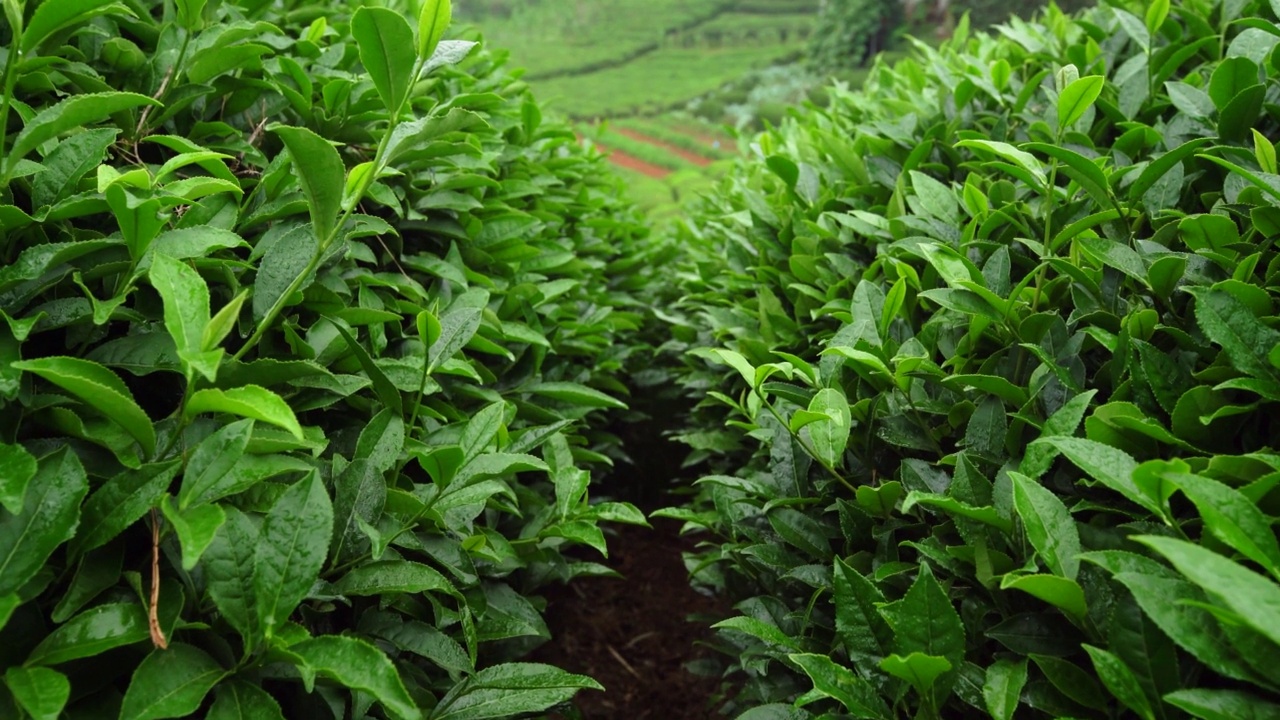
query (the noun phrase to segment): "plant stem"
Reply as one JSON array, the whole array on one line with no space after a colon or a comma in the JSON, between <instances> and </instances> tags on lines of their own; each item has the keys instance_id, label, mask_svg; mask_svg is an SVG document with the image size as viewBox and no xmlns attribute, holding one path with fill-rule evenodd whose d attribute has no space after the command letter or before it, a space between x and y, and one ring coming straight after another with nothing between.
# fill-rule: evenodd
<instances>
[{"instance_id":1,"label":"plant stem","mask_svg":"<svg viewBox=\"0 0 1280 720\"><path fill-rule=\"evenodd\" d=\"M8 185L9 174L12 170L12 165L21 158L9 158L5 152L5 144L7 123L14 86L16 82L16 70L19 60L22 28L13 28L14 35L11 41L5 66L0 97L0 184Z\"/></svg>"}]
</instances>

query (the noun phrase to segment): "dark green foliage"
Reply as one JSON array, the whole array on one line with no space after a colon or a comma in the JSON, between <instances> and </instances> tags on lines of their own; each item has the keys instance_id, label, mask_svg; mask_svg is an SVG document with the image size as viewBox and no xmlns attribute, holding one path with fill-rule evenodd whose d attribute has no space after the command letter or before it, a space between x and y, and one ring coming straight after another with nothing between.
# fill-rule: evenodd
<instances>
[{"instance_id":1,"label":"dark green foliage","mask_svg":"<svg viewBox=\"0 0 1280 720\"><path fill-rule=\"evenodd\" d=\"M815 28L810 38L806 62L817 72L832 72L863 66L879 52L888 48L894 33L904 21L903 6L900 0L823 0Z\"/></svg>"},{"instance_id":2,"label":"dark green foliage","mask_svg":"<svg viewBox=\"0 0 1280 720\"><path fill-rule=\"evenodd\" d=\"M830 107L797 115L752 141L753 152L685 224L677 239L691 254L671 312L672 351L685 359L673 378L700 401L681 439L694 449L687 464L701 473L693 506L666 510L705 541L689 562L696 582L727 594L741 614L717 625L731 675L744 683L729 712L758 717L1232 718L1280 716L1280 583L1280 458L1275 453L1280 395L1280 221L1280 184L1273 141L1280 129L1276 6L1265 2L1187 0L1176 3L1113 2L1074 19L1052 9L1034 23L1015 19L992 36L969 36L965 25L939 50L919 45L912 60L874 68L863 92L832 91Z\"/></svg>"},{"instance_id":3,"label":"dark green foliage","mask_svg":"<svg viewBox=\"0 0 1280 720\"><path fill-rule=\"evenodd\" d=\"M340 3L48 1L4 0L0 167L0 593L0 717L488 718L543 711L595 682L548 666L512 662L547 637L538 587L608 570L561 554L575 544L606 551L600 522L645 522L632 505L588 501L588 481L620 451L602 415L620 408L645 312L636 297L664 246L649 241L598 156L582 150L569 127L547 120L501 59L465 40L441 40L449 3L430 0L394 10Z\"/></svg>"}]
</instances>

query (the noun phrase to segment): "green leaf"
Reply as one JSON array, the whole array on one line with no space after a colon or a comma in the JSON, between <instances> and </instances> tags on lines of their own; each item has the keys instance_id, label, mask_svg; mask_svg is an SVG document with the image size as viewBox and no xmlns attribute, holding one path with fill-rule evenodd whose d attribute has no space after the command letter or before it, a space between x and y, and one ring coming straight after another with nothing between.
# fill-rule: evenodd
<instances>
[{"instance_id":1,"label":"green leaf","mask_svg":"<svg viewBox=\"0 0 1280 720\"><path fill-rule=\"evenodd\" d=\"M798 639L792 638L775 625L753 617L743 616L735 616L712 625L712 629L728 629L748 635L775 646L791 650L801 650Z\"/></svg>"},{"instance_id":2,"label":"green leaf","mask_svg":"<svg viewBox=\"0 0 1280 720\"><path fill-rule=\"evenodd\" d=\"M351 18L350 30L357 43L362 64L372 80L388 112L394 115L400 111L414 79L413 75L418 66L415 61L413 31L401 13L390 9L374 7L360 7Z\"/></svg>"},{"instance_id":3,"label":"green leaf","mask_svg":"<svg viewBox=\"0 0 1280 720\"><path fill-rule=\"evenodd\" d=\"M375 527L385 504L387 492L387 484L382 475L384 471L363 458L357 458L334 479L334 516L333 537L330 544L330 563L334 566L368 551L370 547L369 539L361 529L361 523Z\"/></svg>"},{"instance_id":4,"label":"green leaf","mask_svg":"<svg viewBox=\"0 0 1280 720\"><path fill-rule=\"evenodd\" d=\"M1280 376L1269 362L1268 354L1280 341L1280 333L1263 324L1249 308L1232 294L1224 290L1189 286L1187 290L1196 298L1195 311L1197 323L1208 338L1220 346L1236 368L1256 378L1280 381Z\"/></svg>"},{"instance_id":5,"label":"green leaf","mask_svg":"<svg viewBox=\"0 0 1280 720\"><path fill-rule=\"evenodd\" d=\"M894 648L900 653L910 654L916 652L946 658L955 665L963 661L965 642L964 627L946 592L936 579L929 564L922 563L916 580L901 600L883 605L879 610L895 632Z\"/></svg>"},{"instance_id":6,"label":"green leaf","mask_svg":"<svg viewBox=\"0 0 1280 720\"><path fill-rule=\"evenodd\" d=\"M1225 109L1246 89L1259 84L1259 69L1257 64L1245 57L1230 57L1223 60L1214 71L1209 82L1208 93L1214 104L1220 111Z\"/></svg>"},{"instance_id":7,"label":"green leaf","mask_svg":"<svg viewBox=\"0 0 1280 720\"><path fill-rule=\"evenodd\" d=\"M1012 532L1013 528L1013 523L992 506L974 507L960 501L953 497L917 491L911 491L903 501L902 506L902 512L907 513L917 505L922 505L936 508L950 515L974 520L991 526L1007 533Z\"/></svg>"},{"instance_id":8,"label":"green leaf","mask_svg":"<svg viewBox=\"0 0 1280 720\"><path fill-rule=\"evenodd\" d=\"M305 679L319 676L331 679L348 688L369 693L394 717L415 720L421 717L421 713L406 689L394 665L381 650L366 642L353 637L329 635L307 640L289 647L287 653L297 660Z\"/></svg>"},{"instance_id":9,"label":"green leaf","mask_svg":"<svg viewBox=\"0 0 1280 720\"><path fill-rule=\"evenodd\" d=\"M440 334L430 346L429 352L428 373L432 372L451 359L473 338L480 325L483 312L489 301L490 295L486 290L472 289L457 297L440 319Z\"/></svg>"},{"instance_id":10,"label":"green leaf","mask_svg":"<svg viewBox=\"0 0 1280 720\"><path fill-rule=\"evenodd\" d=\"M248 385L227 390L215 389L206 389L198 391L191 396L184 408L184 416L189 417L203 413L226 413L275 425L288 431L299 440L303 440L305 436L291 408L280 396L260 386Z\"/></svg>"},{"instance_id":11,"label":"green leaf","mask_svg":"<svg viewBox=\"0 0 1280 720\"><path fill-rule=\"evenodd\" d=\"M0 505L14 515L21 513L27 488L30 481L37 473L38 465L36 458L20 445L12 445L0 443Z\"/></svg>"},{"instance_id":12,"label":"green leaf","mask_svg":"<svg viewBox=\"0 0 1280 720\"><path fill-rule=\"evenodd\" d=\"M194 505L214 501L223 497L224 480L244 455L253 432L254 420L246 419L224 426L202 441L190 456L178 495L178 507L183 510Z\"/></svg>"},{"instance_id":13,"label":"green leaf","mask_svg":"<svg viewBox=\"0 0 1280 720\"><path fill-rule=\"evenodd\" d=\"M1097 100L1105 86L1105 77L1097 75L1082 77L1071 83L1061 91L1057 104L1060 128L1066 128L1075 124Z\"/></svg>"},{"instance_id":14,"label":"green leaf","mask_svg":"<svg viewBox=\"0 0 1280 720\"><path fill-rule=\"evenodd\" d=\"M795 509L782 507L771 510L768 514L769 525L788 543L798 548L814 558L825 561L831 557L830 541L826 535L824 526L813 518Z\"/></svg>"},{"instance_id":15,"label":"green leaf","mask_svg":"<svg viewBox=\"0 0 1280 720\"><path fill-rule=\"evenodd\" d=\"M76 24L84 23L94 17L123 7L117 4L117 0L61 0L57 2L45 2L37 5L34 13L22 32L21 45L22 52L30 56L46 38L63 29Z\"/></svg>"},{"instance_id":16,"label":"green leaf","mask_svg":"<svg viewBox=\"0 0 1280 720\"><path fill-rule=\"evenodd\" d=\"M196 506L185 510L179 510L174 507L170 498L166 495L161 505L164 516L169 520L178 536L182 553L182 568L189 572L194 568L220 528L227 519L222 507L216 504Z\"/></svg>"},{"instance_id":17,"label":"green leaf","mask_svg":"<svg viewBox=\"0 0 1280 720\"><path fill-rule=\"evenodd\" d=\"M1043 187L1048 185L1048 178L1044 167L1034 156L1007 143L987 140L963 140L954 144L958 148L980 148L1012 163L1028 173Z\"/></svg>"},{"instance_id":18,"label":"green leaf","mask_svg":"<svg viewBox=\"0 0 1280 720\"><path fill-rule=\"evenodd\" d=\"M200 274L186 264L163 255L154 255L149 273L150 281L159 293L163 301L165 326L174 341L189 378L193 376L190 357L203 351L205 331L210 321L210 295L208 287ZM211 383L216 379L216 364L212 373L202 372Z\"/></svg>"},{"instance_id":19,"label":"green leaf","mask_svg":"<svg viewBox=\"0 0 1280 720\"><path fill-rule=\"evenodd\" d=\"M1115 202L1110 192L1108 175L1092 161L1076 152L1065 147L1043 143L1025 143L1023 147L1056 159L1064 165L1059 170L1064 172L1090 195L1099 206L1109 206Z\"/></svg>"},{"instance_id":20,"label":"green leaf","mask_svg":"<svg viewBox=\"0 0 1280 720\"><path fill-rule=\"evenodd\" d=\"M37 471L28 484L21 511L16 514L0 509L0 596L16 592L38 573L54 550L73 536L80 519L80 503L89 489L87 478L78 456L65 447L41 460Z\"/></svg>"},{"instance_id":21,"label":"green leaf","mask_svg":"<svg viewBox=\"0 0 1280 720\"><path fill-rule=\"evenodd\" d=\"M1004 576L1001 582L1001 589L1015 589L1032 595L1062 610L1075 620L1082 621L1088 612L1084 591L1075 580L1061 576L1037 574L1017 576L1011 574Z\"/></svg>"},{"instance_id":22,"label":"green leaf","mask_svg":"<svg viewBox=\"0 0 1280 720\"><path fill-rule=\"evenodd\" d=\"M395 386L386 376L366 350L359 343L348 329L340 322L334 321L334 327L344 340L369 378L378 397L383 406L392 410L396 414L400 416L403 412L403 399Z\"/></svg>"},{"instance_id":23,"label":"green leaf","mask_svg":"<svg viewBox=\"0 0 1280 720\"><path fill-rule=\"evenodd\" d=\"M226 521L219 529L202 558L209 595L225 620L243 636L246 647L252 647L257 640L260 627L257 614L257 597L254 584L254 560L259 544L259 531L246 515L233 507L229 507L225 509Z\"/></svg>"},{"instance_id":24,"label":"green leaf","mask_svg":"<svg viewBox=\"0 0 1280 720\"><path fill-rule=\"evenodd\" d=\"M1016 662L1008 659L1000 659L988 667L982 691L986 707L993 720L1012 720L1019 704L1022 691L1028 679L1027 663L1025 659L1021 659Z\"/></svg>"},{"instance_id":25,"label":"green leaf","mask_svg":"<svg viewBox=\"0 0 1280 720\"><path fill-rule=\"evenodd\" d=\"M336 225L342 202L345 170L342 160L335 148L327 141L306 128L291 127L276 124L269 128L281 138L286 148L307 201L317 246L323 251L333 239L337 230Z\"/></svg>"},{"instance_id":26,"label":"green leaf","mask_svg":"<svg viewBox=\"0 0 1280 720\"><path fill-rule=\"evenodd\" d=\"M1066 507L1056 495L1035 481L1019 473L1010 473L1013 489L1014 505L1028 537L1040 557L1055 574L1073 580L1078 573L1079 562L1076 557L1081 551L1080 541L1075 522Z\"/></svg>"},{"instance_id":27,"label":"green leaf","mask_svg":"<svg viewBox=\"0 0 1280 720\"><path fill-rule=\"evenodd\" d=\"M876 608L884 599L883 594L867 579L837 556L833 573L836 616L836 631L850 658L858 669L865 674L872 673L879 665L880 660L888 655L893 636L892 630Z\"/></svg>"},{"instance_id":28,"label":"green leaf","mask_svg":"<svg viewBox=\"0 0 1280 720\"><path fill-rule=\"evenodd\" d=\"M450 0L425 0L422 4L418 20L418 31L416 47L418 58L424 62L432 58L450 23L452 14Z\"/></svg>"},{"instance_id":29,"label":"green leaf","mask_svg":"<svg viewBox=\"0 0 1280 720\"><path fill-rule=\"evenodd\" d=\"M1155 716L1150 703L1134 673L1120 658L1104 649L1085 644L1083 647L1092 659L1095 671L1108 691L1118 700L1145 720L1154 720Z\"/></svg>"},{"instance_id":30,"label":"green leaf","mask_svg":"<svg viewBox=\"0 0 1280 720\"><path fill-rule=\"evenodd\" d=\"M529 713L539 713L570 699L581 689L604 690L601 686L589 677L572 674L548 665L533 663L509 663L486 668L453 687L441 700L428 716L428 720L485 720L511 717Z\"/></svg>"},{"instance_id":31,"label":"green leaf","mask_svg":"<svg viewBox=\"0 0 1280 720\"><path fill-rule=\"evenodd\" d=\"M1129 188L1127 197L1130 202L1135 202L1144 197L1148 191L1176 165L1181 164L1198 150L1212 142L1212 138L1195 138L1184 143L1177 148L1162 155L1150 163L1141 173L1138 178Z\"/></svg>"},{"instance_id":32,"label":"green leaf","mask_svg":"<svg viewBox=\"0 0 1280 720\"><path fill-rule=\"evenodd\" d=\"M48 357L39 359L12 363L12 367L38 375L70 392L124 428L141 446L149 456L155 452L155 431L152 421L135 401L130 391L114 372L94 362L72 357Z\"/></svg>"},{"instance_id":33,"label":"green leaf","mask_svg":"<svg viewBox=\"0 0 1280 720\"><path fill-rule=\"evenodd\" d=\"M111 603L90 608L48 634L31 653L26 661L27 665L56 665L76 659L95 656L114 648L146 641L150 637L146 609L135 603Z\"/></svg>"},{"instance_id":34,"label":"green leaf","mask_svg":"<svg viewBox=\"0 0 1280 720\"><path fill-rule=\"evenodd\" d=\"M843 704L849 717L868 720L889 720L893 715L874 687L848 669L837 664L825 655L811 654L790 654L789 659L801 668L814 684L815 691L824 697L829 697Z\"/></svg>"},{"instance_id":35,"label":"green leaf","mask_svg":"<svg viewBox=\"0 0 1280 720\"><path fill-rule=\"evenodd\" d=\"M1189 713L1194 717L1206 720L1273 720L1280 715L1280 706L1248 693L1236 690L1220 689L1185 689L1164 695L1165 701Z\"/></svg>"},{"instance_id":36,"label":"green leaf","mask_svg":"<svg viewBox=\"0 0 1280 720\"><path fill-rule=\"evenodd\" d=\"M74 95L37 113L23 128L8 149L0 177L8 177L12 172L15 164L34 149L64 132L94 123L114 113L143 105L160 106L159 102L145 95L123 92L104 92ZM63 5L59 2L52 3L45 2L41 7ZM72 0L68 0L68 6L76 3Z\"/></svg>"},{"instance_id":37,"label":"green leaf","mask_svg":"<svg viewBox=\"0 0 1280 720\"><path fill-rule=\"evenodd\" d=\"M954 193L950 187L929 176L912 170L909 174L912 182L912 186L919 198L921 204L927 213L937 219L950 224L955 224L959 222L960 213L959 204Z\"/></svg>"},{"instance_id":38,"label":"green leaf","mask_svg":"<svg viewBox=\"0 0 1280 720\"><path fill-rule=\"evenodd\" d=\"M541 382L522 388L527 392L584 407L590 407L626 409L628 405L602 392L578 383L566 382Z\"/></svg>"},{"instance_id":39,"label":"green leaf","mask_svg":"<svg viewBox=\"0 0 1280 720\"><path fill-rule=\"evenodd\" d=\"M270 694L256 685L237 680L218 684L216 692L216 698L205 720L286 720L278 703Z\"/></svg>"},{"instance_id":40,"label":"green leaf","mask_svg":"<svg viewBox=\"0 0 1280 720\"><path fill-rule=\"evenodd\" d=\"M1160 29L1168 16L1170 9L1170 0L1152 0L1146 11L1145 18L1145 24L1149 33L1153 36L1157 35Z\"/></svg>"},{"instance_id":41,"label":"green leaf","mask_svg":"<svg viewBox=\"0 0 1280 720\"><path fill-rule=\"evenodd\" d=\"M827 420L809 424L808 430L814 449L823 463L829 467L839 467L842 463L845 450L849 440L852 422L848 401L840 391L825 387L815 394L808 407L808 411L826 416Z\"/></svg>"},{"instance_id":42,"label":"green leaf","mask_svg":"<svg viewBox=\"0 0 1280 720\"><path fill-rule=\"evenodd\" d=\"M1105 710L1114 704L1109 701L1096 679L1073 662L1057 657L1034 654L1029 656L1053 686L1073 701L1083 706L1099 710Z\"/></svg>"},{"instance_id":43,"label":"green leaf","mask_svg":"<svg viewBox=\"0 0 1280 720\"><path fill-rule=\"evenodd\" d=\"M1072 436L1081 422L1092 398L1096 395L1097 390L1090 390L1075 396L1064 404L1047 419L1041 431L1041 437L1064 436ZM1024 457L1019 466L1019 471L1028 478L1036 479L1048 471L1058 453L1055 447L1046 443L1033 443L1027 447Z\"/></svg>"},{"instance_id":44,"label":"green leaf","mask_svg":"<svg viewBox=\"0 0 1280 720\"><path fill-rule=\"evenodd\" d=\"M343 577L336 585L340 593L353 596L368 596L395 593L408 593L419 594L434 591L440 591L456 596L458 592L445 576L427 565L403 560L389 560L362 564Z\"/></svg>"},{"instance_id":45,"label":"green leaf","mask_svg":"<svg viewBox=\"0 0 1280 720\"><path fill-rule=\"evenodd\" d=\"M313 473L293 485L277 500L264 520L255 551L253 584L258 622L266 637L271 638L276 627L283 624L306 595L317 578L326 558L333 525L333 513L330 498L317 474Z\"/></svg>"},{"instance_id":46,"label":"green leaf","mask_svg":"<svg viewBox=\"0 0 1280 720\"><path fill-rule=\"evenodd\" d=\"M4 674L5 683L20 706L35 720L57 720L61 714L70 694L70 683L64 675L56 671L42 667L11 667Z\"/></svg>"},{"instance_id":47,"label":"green leaf","mask_svg":"<svg viewBox=\"0 0 1280 720\"><path fill-rule=\"evenodd\" d=\"M1186 473L1171 473L1165 477L1181 489L1196 506L1207 527L1213 535L1280 579L1280 547L1270 521L1255 504L1239 492L1216 480Z\"/></svg>"},{"instance_id":48,"label":"green leaf","mask_svg":"<svg viewBox=\"0 0 1280 720\"><path fill-rule=\"evenodd\" d=\"M1147 545L1166 557L1182 574L1238 614L1244 624L1273 642L1280 644L1280 586L1260 575L1214 552L1181 540L1151 536L1139 536L1134 539Z\"/></svg>"},{"instance_id":49,"label":"green leaf","mask_svg":"<svg viewBox=\"0 0 1280 720\"><path fill-rule=\"evenodd\" d=\"M181 718L189 716L199 708L205 696L227 673L215 660L202 650L182 643L173 643L166 649L155 649L137 666L121 706L120 717L132 720L156 720L166 718Z\"/></svg>"},{"instance_id":50,"label":"green leaf","mask_svg":"<svg viewBox=\"0 0 1280 720\"><path fill-rule=\"evenodd\" d=\"M246 288L239 293L220 310L210 321L206 327L201 343L202 350L208 351L217 348L230 333L234 329L243 305L248 297L249 289Z\"/></svg>"},{"instance_id":51,"label":"green leaf","mask_svg":"<svg viewBox=\"0 0 1280 720\"><path fill-rule=\"evenodd\" d=\"M295 281L307 271L319 248L318 230L314 224L310 227L303 225L298 226L270 245L260 262L253 291L252 311L254 319L259 322L277 306L285 307L299 298L286 296L289 289ZM298 290L305 291L310 284L309 277L299 285Z\"/></svg>"},{"instance_id":52,"label":"green leaf","mask_svg":"<svg viewBox=\"0 0 1280 720\"><path fill-rule=\"evenodd\" d=\"M1065 437L1042 437L1032 444L1050 444L1094 479L1156 515L1161 514L1159 505L1139 489L1132 479L1133 472L1137 467L1136 461L1123 451L1101 443L1083 438Z\"/></svg>"},{"instance_id":53,"label":"green leaf","mask_svg":"<svg viewBox=\"0 0 1280 720\"><path fill-rule=\"evenodd\" d=\"M952 663L945 658L915 653L905 657L896 654L890 655L881 662L880 667L886 672L909 683L920 693L926 693L931 689L939 677L952 669Z\"/></svg>"},{"instance_id":54,"label":"green leaf","mask_svg":"<svg viewBox=\"0 0 1280 720\"><path fill-rule=\"evenodd\" d=\"M181 467L179 459L164 463L148 464L136 469L128 469L108 479L85 502L83 510L83 528L70 544L73 555L80 555L107 543L136 522L158 503Z\"/></svg>"}]
</instances>

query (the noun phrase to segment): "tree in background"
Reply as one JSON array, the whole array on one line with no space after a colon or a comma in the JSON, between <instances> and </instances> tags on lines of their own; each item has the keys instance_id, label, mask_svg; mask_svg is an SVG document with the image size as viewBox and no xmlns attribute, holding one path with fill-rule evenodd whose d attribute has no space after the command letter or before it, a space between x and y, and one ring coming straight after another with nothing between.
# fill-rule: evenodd
<instances>
[{"instance_id":1,"label":"tree in background","mask_svg":"<svg viewBox=\"0 0 1280 720\"><path fill-rule=\"evenodd\" d=\"M810 40L809 63L815 71L830 72L863 66L888 45L894 31L902 25L905 16L902 0L822 0L817 26Z\"/></svg>"}]
</instances>

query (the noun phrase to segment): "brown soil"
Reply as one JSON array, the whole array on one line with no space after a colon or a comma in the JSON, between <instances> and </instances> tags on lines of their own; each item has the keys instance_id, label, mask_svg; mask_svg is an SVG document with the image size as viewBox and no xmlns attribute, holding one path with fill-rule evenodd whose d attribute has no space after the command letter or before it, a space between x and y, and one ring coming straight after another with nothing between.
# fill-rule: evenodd
<instances>
[{"instance_id":1,"label":"brown soil","mask_svg":"<svg viewBox=\"0 0 1280 720\"><path fill-rule=\"evenodd\" d=\"M705 166L711 163L711 159L671 144L667 143L634 130L626 128L616 128L615 131L622 135L661 148L698 166Z\"/></svg>"},{"instance_id":2,"label":"brown soil","mask_svg":"<svg viewBox=\"0 0 1280 720\"><path fill-rule=\"evenodd\" d=\"M658 179L664 178L672 172L668 169L642 160L610 148L597 144L601 152L607 155L612 163L623 168L639 172L647 176Z\"/></svg>"},{"instance_id":3,"label":"brown soil","mask_svg":"<svg viewBox=\"0 0 1280 720\"><path fill-rule=\"evenodd\" d=\"M538 650L531 659L594 677L607 691L582 691L575 700L575 706L586 720L614 719L709 720L721 718L711 705L720 687L719 679L695 676L684 669L685 662L717 655L714 651L694 643L710 638L707 618L726 618L730 611L715 600L698 594L690 587L680 551L692 548L692 541L678 537L679 522L654 518L654 528L623 527L609 542L611 557L606 563L626 579L594 578L579 579L549 591L547 617L553 640ZM701 615L701 622L690 622L687 617Z\"/></svg>"}]
</instances>

